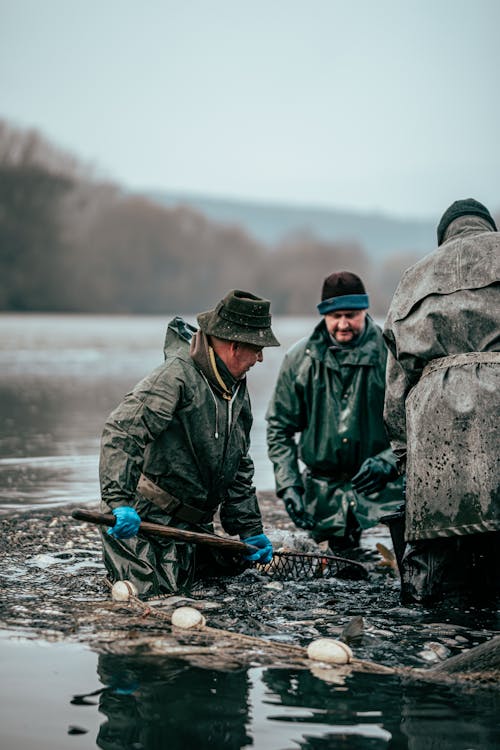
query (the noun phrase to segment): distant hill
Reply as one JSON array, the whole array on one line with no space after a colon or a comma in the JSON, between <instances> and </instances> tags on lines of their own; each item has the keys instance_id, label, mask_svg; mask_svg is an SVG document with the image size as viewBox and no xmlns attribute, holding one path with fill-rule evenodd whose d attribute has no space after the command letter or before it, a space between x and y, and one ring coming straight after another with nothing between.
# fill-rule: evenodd
<instances>
[{"instance_id":1,"label":"distant hill","mask_svg":"<svg viewBox=\"0 0 500 750\"><path fill-rule=\"evenodd\" d=\"M424 254L432 250L435 244L435 221L393 218L382 214L366 213L333 209L231 200L192 194L153 191L146 193L146 197L162 205L171 207L183 205L193 208L218 223L242 226L251 235L270 246L274 246L287 236L299 232L309 233L322 240L357 242L373 257L383 258L398 253Z\"/></svg>"}]
</instances>

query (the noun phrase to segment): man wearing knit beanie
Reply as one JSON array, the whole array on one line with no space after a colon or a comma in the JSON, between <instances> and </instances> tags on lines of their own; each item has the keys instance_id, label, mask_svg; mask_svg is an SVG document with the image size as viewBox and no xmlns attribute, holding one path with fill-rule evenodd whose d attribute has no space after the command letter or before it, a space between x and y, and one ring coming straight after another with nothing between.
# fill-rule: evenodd
<instances>
[{"instance_id":1,"label":"man wearing knit beanie","mask_svg":"<svg viewBox=\"0 0 500 750\"><path fill-rule=\"evenodd\" d=\"M268 423L267 436L269 457L273 463L277 492L295 526L308 530L316 541L327 541L332 552L358 546L362 530L375 525L381 516L394 509L401 501L401 482L393 483L397 476L396 459L389 446L383 423L384 385L386 350L381 331L368 314L369 300L362 280L353 272L341 271L330 274L324 281L318 311L322 317L311 335L294 345L285 356L266 416ZM299 460L306 464L303 473L299 467Z\"/></svg>"},{"instance_id":2,"label":"man wearing knit beanie","mask_svg":"<svg viewBox=\"0 0 500 750\"><path fill-rule=\"evenodd\" d=\"M461 603L488 602L500 594L500 456L499 445L500 377L500 236L488 208L473 198L454 201L444 213L437 227L438 248L405 272L394 295L383 332L389 348L385 410L385 421L392 446L407 477L405 523L406 544L402 567L402 601L428 603L451 598Z\"/></svg>"}]
</instances>

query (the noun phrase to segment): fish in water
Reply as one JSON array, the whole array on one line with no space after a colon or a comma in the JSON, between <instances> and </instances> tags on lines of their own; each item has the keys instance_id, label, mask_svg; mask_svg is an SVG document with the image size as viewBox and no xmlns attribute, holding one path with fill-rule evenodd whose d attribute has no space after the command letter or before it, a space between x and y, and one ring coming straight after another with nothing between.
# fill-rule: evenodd
<instances>
[{"instance_id":1,"label":"fish in water","mask_svg":"<svg viewBox=\"0 0 500 750\"><path fill-rule=\"evenodd\" d=\"M358 615L351 620L347 624L343 629L340 638L347 643L363 636L364 630L364 621L362 616Z\"/></svg>"},{"instance_id":2,"label":"fish in water","mask_svg":"<svg viewBox=\"0 0 500 750\"><path fill-rule=\"evenodd\" d=\"M397 573L398 569L397 563L395 555L393 551L388 549L383 543L377 542L376 547L382 558L377 564L378 566L383 567L387 567Z\"/></svg>"}]
</instances>

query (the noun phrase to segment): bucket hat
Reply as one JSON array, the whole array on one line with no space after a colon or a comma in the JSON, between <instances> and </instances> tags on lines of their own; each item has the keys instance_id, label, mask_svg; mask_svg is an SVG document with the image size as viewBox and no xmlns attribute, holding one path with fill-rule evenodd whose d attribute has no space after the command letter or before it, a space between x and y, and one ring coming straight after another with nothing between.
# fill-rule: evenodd
<instances>
[{"instance_id":1,"label":"bucket hat","mask_svg":"<svg viewBox=\"0 0 500 750\"><path fill-rule=\"evenodd\" d=\"M227 340L250 344L261 347L280 346L271 329L270 301L241 290L231 290L218 304L215 309L200 313L197 318L200 329L206 334Z\"/></svg>"}]
</instances>

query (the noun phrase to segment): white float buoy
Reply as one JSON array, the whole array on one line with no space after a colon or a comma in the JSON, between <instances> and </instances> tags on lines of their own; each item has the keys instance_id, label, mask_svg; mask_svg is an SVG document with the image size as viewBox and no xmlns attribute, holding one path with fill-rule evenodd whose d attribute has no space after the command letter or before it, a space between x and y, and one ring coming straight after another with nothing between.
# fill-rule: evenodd
<instances>
[{"instance_id":1,"label":"white float buoy","mask_svg":"<svg viewBox=\"0 0 500 750\"><path fill-rule=\"evenodd\" d=\"M131 581L125 580L123 581L118 581L113 584L111 592L112 599L115 601L128 601L131 596L137 596L137 589Z\"/></svg>"},{"instance_id":2,"label":"white float buoy","mask_svg":"<svg viewBox=\"0 0 500 750\"><path fill-rule=\"evenodd\" d=\"M184 629L201 628L205 625L206 621L204 616L196 609L192 607L184 606L174 610L171 617L172 626Z\"/></svg>"},{"instance_id":3,"label":"white float buoy","mask_svg":"<svg viewBox=\"0 0 500 750\"><path fill-rule=\"evenodd\" d=\"M307 654L310 659L332 664L347 664L353 659L353 654L349 646L338 640L327 638L321 638L311 642L307 648Z\"/></svg>"}]
</instances>

